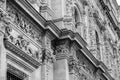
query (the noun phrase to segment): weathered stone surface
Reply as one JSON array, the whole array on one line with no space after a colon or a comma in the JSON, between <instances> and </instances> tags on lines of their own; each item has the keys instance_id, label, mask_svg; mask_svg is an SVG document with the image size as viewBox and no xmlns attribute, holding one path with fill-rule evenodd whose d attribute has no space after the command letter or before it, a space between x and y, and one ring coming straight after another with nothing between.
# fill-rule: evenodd
<instances>
[{"instance_id":1,"label":"weathered stone surface","mask_svg":"<svg viewBox=\"0 0 120 80\"><path fill-rule=\"evenodd\" d=\"M109 80L113 80L113 78L116 80L120 80L120 42L119 40L120 36L119 31L120 33L119 24L120 18L119 13L120 15L120 10L117 4L116 5L116 0L58 0L6 0L1 0L0 3L0 80L6 80L6 74L9 70L18 76L22 76L24 80L105 80L109 77ZM86 40L87 46L82 42ZM64 32L64 37L63 35Z\"/></svg>"}]
</instances>

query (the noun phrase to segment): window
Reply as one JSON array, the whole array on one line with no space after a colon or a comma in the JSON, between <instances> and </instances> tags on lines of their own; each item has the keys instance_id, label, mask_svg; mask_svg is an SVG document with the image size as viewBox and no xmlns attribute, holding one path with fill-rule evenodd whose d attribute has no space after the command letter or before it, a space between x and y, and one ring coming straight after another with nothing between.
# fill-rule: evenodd
<instances>
[{"instance_id":1,"label":"window","mask_svg":"<svg viewBox=\"0 0 120 80\"><path fill-rule=\"evenodd\" d=\"M24 80L22 79L16 75L9 72L7 72L7 80Z\"/></svg>"},{"instance_id":2,"label":"window","mask_svg":"<svg viewBox=\"0 0 120 80\"><path fill-rule=\"evenodd\" d=\"M80 14L80 10L77 4L74 4L77 6L74 6L73 15L74 20L75 24L75 28L77 28L80 23L80 18L81 18Z\"/></svg>"},{"instance_id":3,"label":"window","mask_svg":"<svg viewBox=\"0 0 120 80\"><path fill-rule=\"evenodd\" d=\"M6 72L7 77L6 75L7 79L5 80L28 80L29 79L28 75L21 71L9 64L7 64L7 74Z\"/></svg>"},{"instance_id":4,"label":"window","mask_svg":"<svg viewBox=\"0 0 120 80\"><path fill-rule=\"evenodd\" d=\"M100 50L99 44L100 46L99 41L99 39L97 31L95 31L96 39L96 41L97 49Z\"/></svg>"}]
</instances>

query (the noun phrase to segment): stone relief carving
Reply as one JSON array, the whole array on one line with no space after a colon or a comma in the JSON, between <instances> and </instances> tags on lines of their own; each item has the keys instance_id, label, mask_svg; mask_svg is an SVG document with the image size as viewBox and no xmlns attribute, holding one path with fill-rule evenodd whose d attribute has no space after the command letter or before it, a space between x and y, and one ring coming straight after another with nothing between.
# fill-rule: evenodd
<instances>
[{"instance_id":1,"label":"stone relief carving","mask_svg":"<svg viewBox=\"0 0 120 80\"><path fill-rule=\"evenodd\" d=\"M34 25L23 15L18 11L13 8L12 6L8 5L7 4L7 8L8 16L12 22L16 24L19 28L32 38L36 41L40 43L41 45L41 35L42 37L41 33L39 33L34 29L32 28L36 28L34 26L36 25Z\"/></svg>"},{"instance_id":2,"label":"stone relief carving","mask_svg":"<svg viewBox=\"0 0 120 80\"><path fill-rule=\"evenodd\" d=\"M69 72L72 73L70 72L75 73L72 71L76 70L77 66L77 62L71 55L69 58L69 64L68 62L69 68Z\"/></svg>"},{"instance_id":3,"label":"stone relief carving","mask_svg":"<svg viewBox=\"0 0 120 80\"><path fill-rule=\"evenodd\" d=\"M64 45L60 45L56 47L56 54L68 54L69 52L68 47L65 47Z\"/></svg>"},{"instance_id":4,"label":"stone relief carving","mask_svg":"<svg viewBox=\"0 0 120 80\"><path fill-rule=\"evenodd\" d=\"M6 12L1 9L0 10L0 21L4 22L6 24L4 25L9 25L10 24L9 19L6 13Z\"/></svg>"},{"instance_id":5,"label":"stone relief carving","mask_svg":"<svg viewBox=\"0 0 120 80\"><path fill-rule=\"evenodd\" d=\"M93 72L88 65L83 62L77 65L79 65L79 69L81 66L86 72L92 76L93 76Z\"/></svg>"},{"instance_id":6,"label":"stone relief carving","mask_svg":"<svg viewBox=\"0 0 120 80\"><path fill-rule=\"evenodd\" d=\"M52 63L56 61L55 59L55 55L53 55L53 51L52 50L44 49L42 51L42 60L43 64L45 62L52 62Z\"/></svg>"},{"instance_id":7,"label":"stone relief carving","mask_svg":"<svg viewBox=\"0 0 120 80\"><path fill-rule=\"evenodd\" d=\"M17 47L25 52L30 56L39 61L41 61L42 53L42 51L43 50L39 49L30 42L22 35L17 32L10 27L6 27L5 30L5 40L9 41Z\"/></svg>"},{"instance_id":8,"label":"stone relief carving","mask_svg":"<svg viewBox=\"0 0 120 80\"><path fill-rule=\"evenodd\" d=\"M93 76L93 72L90 68L85 62L82 61L81 63L80 61L77 61L75 59L72 59L70 58L68 65L69 64L69 71L70 71L70 74L72 72L72 73L75 73L79 75L79 78L80 80L88 80L90 76L92 79L95 77ZM83 72L85 72L84 74ZM82 71L84 71L82 72ZM86 73L86 74L85 74ZM89 76L88 76L89 75Z\"/></svg>"},{"instance_id":9,"label":"stone relief carving","mask_svg":"<svg viewBox=\"0 0 120 80\"><path fill-rule=\"evenodd\" d=\"M72 10L73 12L72 8L73 4L73 0L66 0L66 13L70 18L72 15Z\"/></svg>"},{"instance_id":10,"label":"stone relief carving","mask_svg":"<svg viewBox=\"0 0 120 80\"><path fill-rule=\"evenodd\" d=\"M85 70L85 65L83 65L77 64L79 63L74 60L70 60L72 61L69 61L69 69L70 73L73 72L71 73L76 74L75 77L76 75L75 79L78 80L76 79L80 80L78 79L83 80L88 80L89 78L86 74L81 72L82 69L80 68L84 68ZM90 74L90 76L91 76L91 75Z\"/></svg>"}]
</instances>

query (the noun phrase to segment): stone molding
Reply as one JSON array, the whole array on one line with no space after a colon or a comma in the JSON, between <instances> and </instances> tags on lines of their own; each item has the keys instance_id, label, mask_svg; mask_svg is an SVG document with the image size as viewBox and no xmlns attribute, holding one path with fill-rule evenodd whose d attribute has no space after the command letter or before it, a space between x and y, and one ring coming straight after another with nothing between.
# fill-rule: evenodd
<instances>
[{"instance_id":1,"label":"stone molding","mask_svg":"<svg viewBox=\"0 0 120 80\"><path fill-rule=\"evenodd\" d=\"M31 72L35 71L35 68L28 63L23 60L19 59L19 57L18 57L9 51L7 51L7 57L6 55L7 59L8 60L24 68L26 71ZM8 64L10 64L9 61Z\"/></svg>"},{"instance_id":2,"label":"stone molding","mask_svg":"<svg viewBox=\"0 0 120 80\"><path fill-rule=\"evenodd\" d=\"M17 76L22 79L25 79L28 75L21 71L9 64L7 64L7 71L11 73L16 75Z\"/></svg>"},{"instance_id":3,"label":"stone molding","mask_svg":"<svg viewBox=\"0 0 120 80\"><path fill-rule=\"evenodd\" d=\"M8 41L6 40L4 40L4 42L5 48L13 52L13 53L21 58L27 62L34 67L37 68L42 64L31 57L21 50L14 45Z\"/></svg>"}]
</instances>

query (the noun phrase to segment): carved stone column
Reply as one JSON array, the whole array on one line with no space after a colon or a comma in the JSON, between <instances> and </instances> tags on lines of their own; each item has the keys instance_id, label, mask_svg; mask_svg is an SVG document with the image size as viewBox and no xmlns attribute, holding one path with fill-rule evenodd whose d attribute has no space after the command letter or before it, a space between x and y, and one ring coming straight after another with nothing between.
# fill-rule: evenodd
<instances>
[{"instance_id":1,"label":"carved stone column","mask_svg":"<svg viewBox=\"0 0 120 80\"><path fill-rule=\"evenodd\" d=\"M4 38L4 34L0 31L0 80L6 80L6 74L7 68L6 55L6 50L5 50L3 38ZM1 27L1 26L0 25L0 27Z\"/></svg>"},{"instance_id":2,"label":"carved stone column","mask_svg":"<svg viewBox=\"0 0 120 80\"><path fill-rule=\"evenodd\" d=\"M52 55L52 51L50 51L46 49L44 50L43 51L43 58L42 56L43 61L42 59L43 62L41 70L42 74L42 80L53 80L53 63L55 60L54 56Z\"/></svg>"},{"instance_id":3,"label":"carved stone column","mask_svg":"<svg viewBox=\"0 0 120 80\"><path fill-rule=\"evenodd\" d=\"M54 80L69 80L69 73L68 62L67 58L68 59L69 50L68 41L66 40L67 41L56 42L60 45L56 46L56 52L55 50L56 54L56 62L54 64Z\"/></svg>"},{"instance_id":4,"label":"carved stone column","mask_svg":"<svg viewBox=\"0 0 120 80\"><path fill-rule=\"evenodd\" d=\"M41 80L41 66L38 67L40 68L35 69L35 71L31 73L31 75L29 79L32 80ZM26 78L25 80L27 80Z\"/></svg>"},{"instance_id":5,"label":"carved stone column","mask_svg":"<svg viewBox=\"0 0 120 80\"><path fill-rule=\"evenodd\" d=\"M0 80L6 80L7 64L6 59L6 52L4 44L5 31L5 27L8 25L6 19L5 21L6 14L2 11L0 9ZM2 1L4 2L5 0ZM1 1L0 0L0 2L1 2ZM0 4L0 6L1 6L1 5Z\"/></svg>"},{"instance_id":6,"label":"carved stone column","mask_svg":"<svg viewBox=\"0 0 120 80\"><path fill-rule=\"evenodd\" d=\"M44 46L42 53L42 64L41 68L42 66L41 71L42 77L41 75L42 80L53 80L53 64L55 60L55 55L53 55L53 50L51 49L51 45L52 35L49 34L51 33L46 32L43 39L43 48Z\"/></svg>"}]
</instances>

